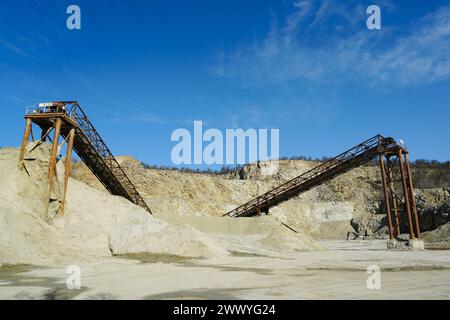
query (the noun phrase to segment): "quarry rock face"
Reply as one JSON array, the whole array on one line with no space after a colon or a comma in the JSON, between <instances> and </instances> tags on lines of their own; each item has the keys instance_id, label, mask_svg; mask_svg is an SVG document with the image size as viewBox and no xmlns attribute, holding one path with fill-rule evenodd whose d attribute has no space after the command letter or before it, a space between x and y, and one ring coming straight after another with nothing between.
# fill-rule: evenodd
<instances>
[{"instance_id":1,"label":"quarry rock face","mask_svg":"<svg viewBox=\"0 0 450 320\"><path fill-rule=\"evenodd\" d=\"M238 221L230 218L221 218L214 221L218 233L201 232L202 225L209 222L202 219L194 225L184 222L182 217L195 215L204 216L217 209L217 204L213 201L217 193L226 195L229 189L217 182L200 200L194 198L199 187L207 189L211 187L208 178L198 175L196 181L184 180L172 180L186 185L182 198L169 198L178 192L177 185L171 186L167 183L168 176L163 172L144 172L141 164L129 158L119 158L133 181L137 181L139 190L150 190L150 193L142 192L150 205L154 205L160 215L150 215L142 208L121 197L110 195L90 173L85 175L87 184L72 178L69 181L66 211L63 216L57 211L62 198L62 179L64 171L62 160L58 160L49 210L44 212L44 196L48 185L49 147L46 143L38 146L30 144L27 149L23 170L18 169L19 149L7 148L0 149L0 179L8 183L0 183L0 264L15 264L22 263L43 264L95 257L146 253L193 258L229 255L231 251L250 251L254 253L268 253L275 254L280 251L305 251L322 249L303 231L286 233L279 221L271 217L265 220L254 219ZM249 238L235 237L233 232L237 228L247 228ZM161 219L163 215L171 215L172 221ZM195 203L190 203L184 199L196 199ZM233 199L236 195L228 194L229 199ZM207 208L199 203L209 203Z\"/></svg>"},{"instance_id":2,"label":"quarry rock face","mask_svg":"<svg viewBox=\"0 0 450 320\"><path fill-rule=\"evenodd\" d=\"M264 164L255 164L244 167L244 171L220 175L182 172L171 170L147 169L138 161L130 157L118 157L118 160L154 213L150 215L143 209L120 197L110 195L83 163L74 163L69 185L66 211L63 217L58 211L62 193L63 160L58 160L48 213L43 212L49 161L49 147L46 143L39 146L29 144L23 171L17 168L18 150L11 148L0 149L0 179L8 183L0 184L0 263L42 263L65 259L146 253L191 257L200 257L228 255L232 252L242 252L254 254L275 255L280 252L296 252L322 249L313 239L345 239L350 234L366 237L387 238L386 216L383 212L382 189L378 168L369 166L358 168L271 209L268 216L249 218L222 218L223 214L280 184L295 177L317 165L314 161L291 160L279 161L277 175L260 174ZM422 223L425 241L449 244L449 190L445 188L416 190L417 204Z\"/></svg>"},{"instance_id":3,"label":"quarry rock face","mask_svg":"<svg viewBox=\"0 0 450 320\"><path fill-rule=\"evenodd\" d=\"M421 214L421 229L424 231L430 231L435 229L440 226L450 222L450 192L449 188L433 188L435 189L419 190L416 192L417 206Z\"/></svg>"},{"instance_id":4,"label":"quarry rock face","mask_svg":"<svg viewBox=\"0 0 450 320\"><path fill-rule=\"evenodd\" d=\"M162 215L173 214L203 216L219 216L265 192L317 166L321 162L298 160L282 160L277 162L278 172L273 175L267 175L264 168L270 165L260 162L241 167L231 173L220 175L191 173L169 170L146 169L136 160L130 157L117 157L122 164L153 211ZM316 238L328 238L344 239L348 232L354 232L362 236L381 238L387 238L387 225L382 188L381 176L378 166L363 166L355 169L270 210L271 216L295 229L299 229ZM448 188L416 189L416 196L422 227L426 231L435 228L449 221L448 216L450 201ZM100 189L104 188L93 177L84 165L77 164L73 176Z\"/></svg>"},{"instance_id":5,"label":"quarry rock face","mask_svg":"<svg viewBox=\"0 0 450 320\"><path fill-rule=\"evenodd\" d=\"M257 163L241 168L230 174L221 175L188 173L171 170L146 169L129 158L117 157L123 164L125 170L155 213L163 215L175 214L201 216L221 216L225 213L278 185L295 177L317 165L319 162L296 160L279 161L277 174L273 175L260 174L264 167L264 163ZM380 214L381 182L377 168L367 167L354 170L332 181L307 192L270 210L271 216L295 229L302 230L312 236L326 238L345 238L348 232L355 232L373 234L383 227L383 214ZM104 189L83 164L77 164L73 172L74 177L99 189Z\"/></svg>"}]
</instances>

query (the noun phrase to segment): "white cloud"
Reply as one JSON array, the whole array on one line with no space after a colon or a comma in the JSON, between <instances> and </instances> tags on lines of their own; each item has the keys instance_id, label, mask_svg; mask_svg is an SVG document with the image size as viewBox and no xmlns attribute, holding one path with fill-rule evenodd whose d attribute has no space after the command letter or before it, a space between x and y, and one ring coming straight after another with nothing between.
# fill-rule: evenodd
<instances>
[{"instance_id":1,"label":"white cloud","mask_svg":"<svg viewBox=\"0 0 450 320\"><path fill-rule=\"evenodd\" d=\"M34 60L37 60L37 58L27 52L23 49L7 41L3 40L0 39L0 45L4 47L6 49L19 56Z\"/></svg>"},{"instance_id":2,"label":"white cloud","mask_svg":"<svg viewBox=\"0 0 450 320\"><path fill-rule=\"evenodd\" d=\"M371 70L370 75L376 79L397 81L403 85L407 85L423 83L430 83L450 79L450 8L446 7L440 9L436 12L422 19L417 25L412 26L412 32L405 37L398 39L393 46L371 61Z\"/></svg>"},{"instance_id":3,"label":"white cloud","mask_svg":"<svg viewBox=\"0 0 450 320\"><path fill-rule=\"evenodd\" d=\"M361 11L363 19L365 11L358 7L345 9L341 6L334 7L329 1L325 1L313 11L310 1L301 1L296 3L296 11L287 17L283 26L273 25L266 38L241 47L224 54L217 69L220 76L240 78L247 85L261 86L266 85L306 84L310 85L337 84L344 82L365 83L369 86L397 85L404 86L427 84L450 79L450 7L443 7L408 26L403 32L395 33L393 28L385 27L380 31L372 31L365 29L364 24L356 27L359 31L353 34L331 30L320 38L327 38L326 42L312 44L304 39L311 30L319 25L323 26L330 15L339 17L343 22L343 26L350 27L355 25L355 17L348 12ZM309 19L308 31L302 30L302 26Z\"/></svg>"},{"instance_id":4,"label":"white cloud","mask_svg":"<svg viewBox=\"0 0 450 320\"><path fill-rule=\"evenodd\" d=\"M288 16L286 20L286 24L284 28L284 32L291 33L291 32L295 32L297 31L300 23L310 12L312 8L312 3L309 1L304 0L300 0L298 1L293 3L294 7L297 8L297 9L294 14Z\"/></svg>"}]
</instances>

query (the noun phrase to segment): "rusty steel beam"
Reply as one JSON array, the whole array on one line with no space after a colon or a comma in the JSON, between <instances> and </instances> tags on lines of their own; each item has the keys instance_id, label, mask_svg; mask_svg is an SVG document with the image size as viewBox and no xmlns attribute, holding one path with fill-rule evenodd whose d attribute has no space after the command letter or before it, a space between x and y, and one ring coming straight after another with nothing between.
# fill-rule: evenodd
<instances>
[{"instance_id":1,"label":"rusty steel beam","mask_svg":"<svg viewBox=\"0 0 450 320\"><path fill-rule=\"evenodd\" d=\"M388 222L390 240L394 240L393 228L391 212L390 199L390 192L387 180L387 175L384 160L384 155L380 154L379 158L382 177L383 186L385 201L386 210Z\"/></svg>"},{"instance_id":2,"label":"rusty steel beam","mask_svg":"<svg viewBox=\"0 0 450 320\"><path fill-rule=\"evenodd\" d=\"M54 123L54 134L52 142L51 149L50 159L48 171L48 181L47 190L44 199L45 203L44 204L44 214L43 218L46 222L48 218L48 211L51 198L51 194L53 187L53 180L55 175L58 145L61 130L62 120L59 118L57 118Z\"/></svg>"},{"instance_id":3,"label":"rusty steel beam","mask_svg":"<svg viewBox=\"0 0 450 320\"><path fill-rule=\"evenodd\" d=\"M387 164L388 177L390 193L390 194L392 198L392 203L394 212L395 226L396 235L399 236L401 235L399 216L399 211L398 198L395 192L394 185L393 176L392 169L393 171L393 166L395 163L392 166L391 163L390 157L387 157L386 166Z\"/></svg>"},{"instance_id":4,"label":"rusty steel beam","mask_svg":"<svg viewBox=\"0 0 450 320\"><path fill-rule=\"evenodd\" d=\"M26 119L26 122L25 129L23 137L20 151L19 158L18 168L21 170L23 170L24 166L24 159L30 135L32 128L32 122L30 119Z\"/></svg>"},{"instance_id":5,"label":"rusty steel beam","mask_svg":"<svg viewBox=\"0 0 450 320\"><path fill-rule=\"evenodd\" d=\"M75 135L75 128L73 128L69 130L67 149L66 153L65 162L64 183L64 188L63 199L60 206L60 211L61 215L64 215L65 208L68 188L68 182L70 174L71 169L71 165L72 151Z\"/></svg>"},{"instance_id":6,"label":"rusty steel beam","mask_svg":"<svg viewBox=\"0 0 450 320\"><path fill-rule=\"evenodd\" d=\"M410 236L410 240L415 239L415 238L412 220L410 202L409 196L409 192L406 178L405 169L403 161L403 154L402 149L399 149L398 154L399 163L401 175L403 191L404 203L406 211L407 217Z\"/></svg>"},{"instance_id":7,"label":"rusty steel beam","mask_svg":"<svg viewBox=\"0 0 450 320\"><path fill-rule=\"evenodd\" d=\"M33 142L35 142L35 137L34 136L32 124L30 128L30 133L32 141Z\"/></svg>"},{"instance_id":8,"label":"rusty steel beam","mask_svg":"<svg viewBox=\"0 0 450 320\"><path fill-rule=\"evenodd\" d=\"M412 174L409 163L409 156L407 152L405 155L405 162L406 170L408 178L408 182L410 191L411 200L411 204L415 221L416 237L420 239L421 238L420 223L416 205L414 188L412 178Z\"/></svg>"}]
</instances>

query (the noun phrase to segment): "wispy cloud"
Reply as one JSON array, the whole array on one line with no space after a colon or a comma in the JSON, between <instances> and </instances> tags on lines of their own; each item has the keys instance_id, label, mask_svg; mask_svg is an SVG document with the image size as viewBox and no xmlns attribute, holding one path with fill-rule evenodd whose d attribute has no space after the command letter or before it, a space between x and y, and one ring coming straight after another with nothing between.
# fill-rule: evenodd
<instances>
[{"instance_id":1,"label":"wispy cloud","mask_svg":"<svg viewBox=\"0 0 450 320\"><path fill-rule=\"evenodd\" d=\"M19 46L15 45L10 42L0 39L0 46L1 46L6 49L13 53L22 57L34 60L37 60L37 58L29 53L24 49L20 48Z\"/></svg>"},{"instance_id":2,"label":"wispy cloud","mask_svg":"<svg viewBox=\"0 0 450 320\"><path fill-rule=\"evenodd\" d=\"M158 115L153 113L143 112L132 113L128 112L123 113L115 112L108 112L109 120L114 123L120 123L155 124L163 124L167 122L164 119Z\"/></svg>"},{"instance_id":3,"label":"wispy cloud","mask_svg":"<svg viewBox=\"0 0 450 320\"><path fill-rule=\"evenodd\" d=\"M150 124L162 124L167 122L164 120L158 115L151 113L139 113L132 119L136 122Z\"/></svg>"},{"instance_id":4,"label":"wispy cloud","mask_svg":"<svg viewBox=\"0 0 450 320\"><path fill-rule=\"evenodd\" d=\"M408 86L433 83L450 79L450 7L442 7L417 21L401 32L395 33L393 29L385 27L380 31L369 31L364 26L365 8L361 6L346 7L342 4L338 5L329 1L323 1L313 7L311 1L305 1L294 2L295 11L284 19L284 23L280 26L273 24L271 30L263 40L247 44L221 55L216 74L223 77L233 77L241 79L244 84L260 86L270 85L303 84L313 85L334 84L338 85L347 82L365 83L369 86L397 85ZM315 28L320 27L321 41L310 41ZM340 23L325 23L332 18ZM351 33L347 29L359 31ZM325 25L328 29L323 31Z\"/></svg>"},{"instance_id":5,"label":"wispy cloud","mask_svg":"<svg viewBox=\"0 0 450 320\"><path fill-rule=\"evenodd\" d=\"M366 57L365 61L370 64L369 74L372 78L390 82L395 81L403 85L407 85L423 83L431 83L450 79L450 7L443 7L437 11L423 18L418 24L412 27L413 32L406 36L395 41L394 45L378 55L370 57L370 62Z\"/></svg>"}]
</instances>

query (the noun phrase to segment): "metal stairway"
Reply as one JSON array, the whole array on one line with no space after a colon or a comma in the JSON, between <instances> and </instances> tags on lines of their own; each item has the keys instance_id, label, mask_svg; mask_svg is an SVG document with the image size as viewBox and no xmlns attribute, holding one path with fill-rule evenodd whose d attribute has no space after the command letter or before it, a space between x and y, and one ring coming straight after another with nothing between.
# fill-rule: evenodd
<instances>
[{"instance_id":1,"label":"metal stairway","mask_svg":"<svg viewBox=\"0 0 450 320\"><path fill-rule=\"evenodd\" d=\"M259 196L239 207L225 214L224 216L239 217L247 217L260 215L262 213L268 213L269 209L295 197L338 176L343 174L376 158L381 154L396 154L402 147L398 145L393 138L385 138L379 134L354 147L287 182Z\"/></svg>"},{"instance_id":2,"label":"metal stairway","mask_svg":"<svg viewBox=\"0 0 450 320\"><path fill-rule=\"evenodd\" d=\"M91 171L111 194L121 196L142 207L151 214L151 211L133 184L119 164L82 109L76 101L65 101L46 104L40 107L33 107L27 110L26 118L30 119L41 128L43 133L55 126L56 119L61 119L60 134L67 142L71 130L75 129L73 141L73 149Z\"/></svg>"}]
</instances>

